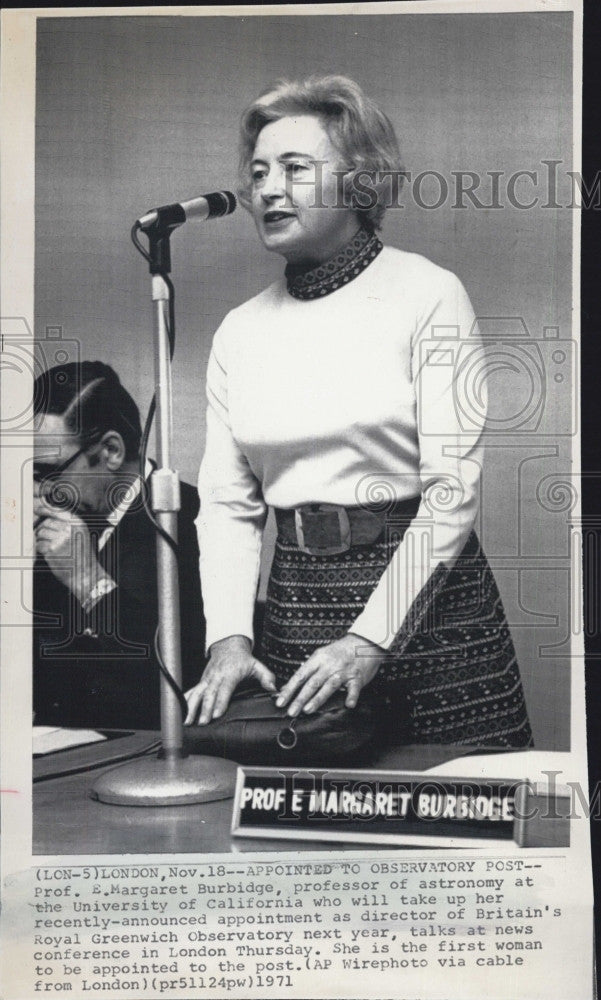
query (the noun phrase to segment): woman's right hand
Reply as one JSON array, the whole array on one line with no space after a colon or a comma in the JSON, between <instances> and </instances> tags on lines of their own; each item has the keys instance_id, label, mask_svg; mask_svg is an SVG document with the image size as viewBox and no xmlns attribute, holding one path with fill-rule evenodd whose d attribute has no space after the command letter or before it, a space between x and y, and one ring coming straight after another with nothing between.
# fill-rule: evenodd
<instances>
[{"instance_id":1,"label":"woman's right hand","mask_svg":"<svg viewBox=\"0 0 601 1000\"><path fill-rule=\"evenodd\" d=\"M210 658L204 670L200 682L184 694L188 704L188 712L184 724L194 723L200 709L198 724L204 725L221 716L227 708L232 695L241 681L250 678L255 678L265 690L276 692L275 678L271 671L252 655L250 638L240 635L234 635L215 642L210 649Z\"/></svg>"}]
</instances>

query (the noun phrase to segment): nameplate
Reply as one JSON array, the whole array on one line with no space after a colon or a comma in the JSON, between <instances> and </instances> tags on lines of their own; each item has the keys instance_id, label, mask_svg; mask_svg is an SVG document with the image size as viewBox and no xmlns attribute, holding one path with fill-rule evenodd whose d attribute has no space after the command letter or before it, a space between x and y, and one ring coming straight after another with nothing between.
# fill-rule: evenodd
<instances>
[{"instance_id":1,"label":"nameplate","mask_svg":"<svg viewBox=\"0 0 601 1000\"><path fill-rule=\"evenodd\" d=\"M483 779L438 777L432 774L241 767L238 772L232 822L232 836L247 837L402 844L485 846L514 841L523 846L535 846L536 840L528 832L534 819L546 835L546 846L567 846L569 842L569 822L564 804L560 816L555 799L550 810L549 804L530 782L511 779ZM556 821L545 826L544 810Z\"/></svg>"}]
</instances>

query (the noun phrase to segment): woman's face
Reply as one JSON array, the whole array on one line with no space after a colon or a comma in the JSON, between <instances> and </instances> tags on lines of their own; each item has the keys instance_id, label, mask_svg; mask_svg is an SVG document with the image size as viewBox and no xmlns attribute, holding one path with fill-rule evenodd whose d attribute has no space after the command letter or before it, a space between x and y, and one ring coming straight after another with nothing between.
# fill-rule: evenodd
<instances>
[{"instance_id":1,"label":"woman's face","mask_svg":"<svg viewBox=\"0 0 601 1000\"><path fill-rule=\"evenodd\" d=\"M259 134L251 163L252 213L260 236L266 248L281 254L291 262L319 263L326 260L351 239L358 227L358 219L354 211L342 203L342 175L334 173L350 169L343 163L319 118L309 115L286 117L266 125Z\"/></svg>"}]
</instances>

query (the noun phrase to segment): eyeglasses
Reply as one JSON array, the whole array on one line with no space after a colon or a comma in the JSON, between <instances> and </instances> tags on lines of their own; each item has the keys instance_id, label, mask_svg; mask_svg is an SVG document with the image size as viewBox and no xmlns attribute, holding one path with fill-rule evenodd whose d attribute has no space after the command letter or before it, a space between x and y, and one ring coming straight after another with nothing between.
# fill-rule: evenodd
<instances>
[{"instance_id":1,"label":"eyeglasses","mask_svg":"<svg viewBox=\"0 0 601 1000\"><path fill-rule=\"evenodd\" d=\"M88 449L98 438L98 434L96 433L89 437L79 449L65 461L58 465L40 462L34 462L33 476L34 482L52 482L57 481L70 466L74 463L76 459Z\"/></svg>"}]
</instances>

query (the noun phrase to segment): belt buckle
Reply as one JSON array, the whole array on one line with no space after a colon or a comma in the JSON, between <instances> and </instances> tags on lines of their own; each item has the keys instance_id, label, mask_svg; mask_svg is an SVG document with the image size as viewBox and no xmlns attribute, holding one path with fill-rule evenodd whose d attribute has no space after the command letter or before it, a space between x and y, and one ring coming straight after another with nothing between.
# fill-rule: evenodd
<instances>
[{"instance_id":1,"label":"belt buckle","mask_svg":"<svg viewBox=\"0 0 601 1000\"><path fill-rule=\"evenodd\" d=\"M341 554L349 550L351 546L351 528L348 514L344 506L333 504L322 503L307 505L307 507L295 509L295 520L296 538L299 549L307 554L316 556ZM339 539L338 544L325 546L309 544L306 537L309 532L303 521L303 517L310 517L321 513L336 514Z\"/></svg>"}]
</instances>

